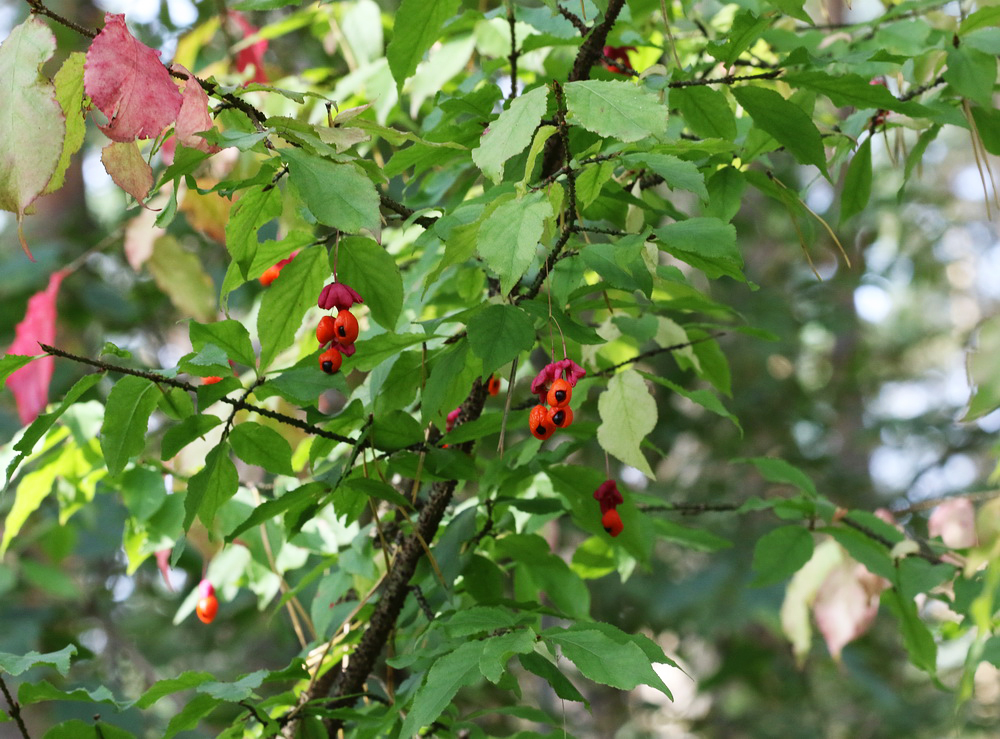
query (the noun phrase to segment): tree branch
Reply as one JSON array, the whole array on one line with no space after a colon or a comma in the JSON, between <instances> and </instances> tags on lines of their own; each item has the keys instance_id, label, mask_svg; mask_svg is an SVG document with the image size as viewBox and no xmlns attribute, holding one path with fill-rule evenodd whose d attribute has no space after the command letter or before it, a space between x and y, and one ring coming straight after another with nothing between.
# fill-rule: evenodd
<instances>
[{"instance_id":1,"label":"tree branch","mask_svg":"<svg viewBox=\"0 0 1000 739\"><path fill-rule=\"evenodd\" d=\"M38 344L44 351L51 355L69 359L76 362L94 367L102 371L141 377L159 385L165 385L196 393L198 387L188 382L179 380L148 371L139 370L103 362L74 354L45 344ZM324 429L296 418L238 399L223 397L218 400L232 406L237 410L248 410L281 423L292 426L311 434L343 443L354 444L356 440Z\"/></svg>"},{"instance_id":2,"label":"tree branch","mask_svg":"<svg viewBox=\"0 0 1000 739\"><path fill-rule=\"evenodd\" d=\"M407 219L414 215L416 211L394 200L382 192L378 192L382 206L390 210ZM426 228L432 227L438 219L427 216L419 216L414 219L414 222Z\"/></svg>"},{"instance_id":3,"label":"tree branch","mask_svg":"<svg viewBox=\"0 0 1000 739\"><path fill-rule=\"evenodd\" d=\"M510 36L511 52L508 58L510 65L510 70L511 88L507 99L511 101L517 96L517 64L520 53L517 47L516 40L516 23L513 3L508 0L507 7L507 16L510 32Z\"/></svg>"},{"instance_id":4,"label":"tree branch","mask_svg":"<svg viewBox=\"0 0 1000 739\"><path fill-rule=\"evenodd\" d=\"M26 0L33 14L42 15L47 17L67 27L88 38L93 39L98 35L98 32L84 27L56 13L49 9L39 0Z\"/></svg>"},{"instance_id":5,"label":"tree branch","mask_svg":"<svg viewBox=\"0 0 1000 739\"><path fill-rule=\"evenodd\" d=\"M332 707L340 707L352 703L352 697L360 695L395 626L410 589L410 583L420 559L424 554L425 543L432 542L457 486L457 480L434 482L430 494L417 519L414 533L404 538L393 561L392 566L385 579L383 595L376 605L364 634L349 659L347 667L334 681L332 696ZM473 421L481 414L487 394L481 379L477 379L463 404L455 426ZM343 724L342 719L331 719L326 724L329 736L336 737ZM469 441L455 446L462 453L470 452L475 442ZM306 696L307 701L317 696Z\"/></svg>"},{"instance_id":6,"label":"tree branch","mask_svg":"<svg viewBox=\"0 0 1000 739\"><path fill-rule=\"evenodd\" d=\"M616 370L626 365L637 362L662 353L670 352L687 347L712 339L724 336L725 332L719 332L702 337L686 342L665 347L659 347L639 354L629 359L599 371L589 376L594 377L612 376Z\"/></svg>"}]
</instances>

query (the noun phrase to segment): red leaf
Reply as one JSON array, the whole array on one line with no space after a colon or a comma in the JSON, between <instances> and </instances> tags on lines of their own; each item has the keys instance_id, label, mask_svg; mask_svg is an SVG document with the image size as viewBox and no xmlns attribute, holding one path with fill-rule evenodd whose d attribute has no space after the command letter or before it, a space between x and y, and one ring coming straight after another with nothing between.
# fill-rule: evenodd
<instances>
[{"instance_id":1,"label":"red leaf","mask_svg":"<svg viewBox=\"0 0 1000 739\"><path fill-rule=\"evenodd\" d=\"M265 38L244 48L237 52L236 61L238 71L242 72L252 64L254 68L254 75L250 82L265 84L269 84L269 79L264 68L263 57L268 47L268 42ZM242 32L244 37L248 37L257 33L259 29L248 22L241 12L229 11L228 16L239 28Z\"/></svg>"},{"instance_id":2,"label":"red leaf","mask_svg":"<svg viewBox=\"0 0 1000 739\"><path fill-rule=\"evenodd\" d=\"M169 563L172 551L169 547L155 552L155 556L157 564L167 588L171 592L175 592L169 578L170 565Z\"/></svg>"},{"instance_id":3,"label":"red leaf","mask_svg":"<svg viewBox=\"0 0 1000 739\"><path fill-rule=\"evenodd\" d=\"M105 26L92 43L86 55L84 86L94 105L109 118L109 124L100 128L112 140L122 142L155 137L176 119L181 107L182 97L166 69L159 60L160 53L137 41L126 28L124 15L107 13Z\"/></svg>"},{"instance_id":4,"label":"red leaf","mask_svg":"<svg viewBox=\"0 0 1000 739\"><path fill-rule=\"evenodd\" d=\"M220 151L219 147L211 144L205 139L196 134L213 128L213 121L209 111L209 101L208 96L191 72L179 64L172 64L171 69L186 75L188 81L184 83L182 104L175 123L175 132L177 140L184 146L211 153Z\"/></svg>"},{"instance_id":5,"label":"red leaf","mask_svg":"<svg viewBox=\"0 0 1000 739\"><path fill-rule=\"evenodd\" d=\"M7 350L7 354L34 355L40 351L39 343L52 344L55 338L56 308L56 298L61 281L69 273L65 270L52 273L46 289L34 295L29 299L25 317L16 327L15 340ZM13 392L22 424L26 425L34 421L48 403L48 390L54 367L54 357L45 356L14 372L5 383Z\"/></svg>"}]
</instances>

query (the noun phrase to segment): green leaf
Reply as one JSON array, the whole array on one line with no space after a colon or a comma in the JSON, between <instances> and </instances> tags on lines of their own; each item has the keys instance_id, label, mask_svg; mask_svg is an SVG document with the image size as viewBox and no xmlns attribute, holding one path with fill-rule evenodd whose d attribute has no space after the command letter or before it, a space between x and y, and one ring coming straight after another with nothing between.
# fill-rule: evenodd
<instances>
[{"instance_id":1,"label":"green leaf","mask_svg":"<svg viewBox=\"0 0 1000 739\"><path fill-rule=\"evenodd\" d=\"M890 580L895 578L895 566L886 547L870 538L865 534L852 528L846 528L837 526L823 529L828 533L846 550L851 557L861 563L872 573Z\"/></svg>"},{"instance_id":2,"label":"green leaf","mask_svg":"<svg viewBox=\"0 0 1000 739\"><path fill-rule=\"evenodd\" d=\"M289 442L279 433L271 428L252 421L245 421L234 426L228 438L236 455L248 464L260 466L272 474L294 475L291 459L292 451Z\"/></svg>"},{"instance_id":3,"label":"green leaf","mask_svg":"<svg viewBox=\"0 0 1000 739\"><path fill-rule=\"evenodd\" d=\"M425 424L433 422L441 425L442 418L460 403L467 396L472 383L481 374L476 362L468 362L469 342L461 341L440 353L435 360L421 396L421 409L422 419Z\"/></svg>"},{"instance_id":4,"label":"green leaf","mask_svg":"<svg viewBox=\"0 0 1000 739\"><path fill-rule=\"evenodd\" d=\"M531 349L535 341L535 333L532 322L524 311L514 306L493 304L475 314L468 324L468 336L471 349L482 361L482 376L487 377L501 366L511 361L522 353Z\"/></svg>"},{"instance_id":5,"label":"green leaf","mask_svg":"<svg viewBox=\"0 0 1000 739\"><path fill-rule=\"evenodd\" d=\"M1000 355L1000 316L993 316L984 320L977 328L974 348L967 353L966 366L968 378L972 391L968 409L962 420L966 422L972 421L988 414L1000 406L1000 375L995 358Z\"/></svg>"},{"instance_id":6,"label":"green leaf","mask_svg":"<svg viewBox=\"0 0 1000 739\"><path fill-rule=\"evenodd\" d=\"M184 707L178 712L173 714L168 724L164 739L170 739L180 732L194 729L203 718L214 710L222 701L206 694L200 694L185 702Z\"/></svg>"},{"instance_id":7,"label":"green leaf","mask_svg":"<svg viewBox=\"0 0 1000 739\"><path fill-rule=\"evenodd\" d=\"M32 16L14 28L0 47L0 89L4 90L3 112L0 116L0 159L3 163L0 173L0 208L16 213L19 226L27 208L43 192L56 170L62 155L66 128L65 119L52 83L40 73L41 67L56 51L56 39L49 27L37 16ZM23 236L21 242L27 252Z\"/></svg>"},{"instance_id":8,"label":"green leaf","mask_svg":"<svg viewBox=\"0 0 1000 739\"><path fill-rule=\"evenodd\" d=\"M213 415L207 414L195 414L186 418L176 425L167 430L161 441L161 459L165 461L173 458L182 449L197 438L201 438L214 427L221 423L221 419Z\"/></svg>"},{"instance_id":9,"label":"green leaf","mask_svg":"<svg viewBox=\"0 0 1000 739\"><path fill-rule=\"evenodd\" d=\"M0 651L0 671L16 677L26 671L40 665L52 666L61 674L65 676L68 672L70 665L70 658L78 652L74 645L70 644L59 650L43 654L33 651L20 656Z\"/></svg>"},{"instance_id":10,"label":"green leaf","mask_svg":"<svg viewBox=\"0 0 1000 739\"><path fill-rule=\"evenodd\" d=\"M728 65L732 64L742 53L749 49L772 23L775 18L767 15L759 17L752 12L748 10L735 16L731 27L725 37L725 43L713 42L708 45L707 50L712 56Z\"/></svg>"},{"instance_id":11,"label":"green leaf","mask_svg":"<svg viewBox=\"0 0 1000 739\"><path fill-rule=\"evenodd\" d=\"M546 642L560 646L563 656L573 662L584 676L593 681L622 690L632 690L640 684L647 684L664 692L670 698L669 692L653 669L650 660L636 644L630 641L618 642L599 630L570 630L558 628L546 630L542 635Z\"/></svg>"},{"instance_id":12,"label":"green leaf","mask_svg":"<svg viewBox=\"0 0 1000 739\"><path fill-rule=\"evenodd\" d=\"M239 481L238 472L229 457L229 445L222 441L207 454L205 466L189 480L185 501L185 516L183 526L185 530L189 529L196 515L210 530L214 525L214 517L219 508L236 493Z\"/></svg>"},{"instance_id":13,"label":"green leaf","mask_svg":"<svg viewBox=\"0 0 1000 739\"><path fill-rule=\"evenodd\" d=\"M229 359L250 367L255 367L256 361L251 340L248 332L244 325L238 321L230 319L208 323L199 323L193 320L189 325L189 337L195 352L200 352L206 344L213 344L223 350Z\"/></svg>"},{"instance_id":14,"label":"green leaf","mask_svg":"<svg viewBox=\"0 0 1000 739\"><path fill-rule=\"evenodd\" d=\"M546 220L553 216L552 207L542 190L502 204L484 221L479 230L478 239L478 252L490 267L500 277L502 295L507 295L533 261L537 247L543 233Z\"/></svg>"},{"instance_id":15,"label":"green leaf","mask_svg":"<svg viewBox=\"0 0 1000 739\"><path fill-rule=\"evenodd\" d=\"M690 528L666 519L657 518L652 521L653 527L657 534L667 540L673 541L685 547L697 551L712 552L733 546L731 542L703 529Z\"/></svg>"},{"instance_id":16,"label":"green leaf","mask_svg":"<svg viewBox=\"0 0 1000 739\"><path fill-rule=\"evenodd\" d=\"M312 247L304 250L293 260L284 267L279 278L275 280L263 295L257 319L257 328L261 343L260 366L262 370L268 368L279 353L291 345L308 309L315 304L329 273L325 250L320 247Z\"/></svg>"},{"instance_id":17,"label":"green leaf","mask_svg":"<svg viewBox=\"0 0 1000 739\"><path fill-rule=\"evenodd\" d=\"M349 285L359 293L368 307L374 320L389 331L394 330L402 307L403 299L403 281L395 259L373 240L360 237L341 239L339 247L337 280Z\"/></svg>"},{"instance_id":18,"label":"green leaf","mask_svg":"<svg viewBox=\"0 0 1000 739\"><path fill-rule=\"evenodd\" d=\"M700 269L712 278L727 275L738 280L744 281L741 271L744 262L736 244L736 232L733 226L716 218L697 217L669 224L655 230L661 249Z\"/></svg>"},{"instance_id":19,"label":"green leaf","mask_svg":"<svg viewBox=\"0 0 1000 739\"><path fill-rule=\"evenodd\" d=\"M375 418L370 439L375 447L384 451L395 451L422 442L424 438L424 434L419 422L406 412L399 410L394 410Z\"/></svg>"},{"instance_id":20,"label":"green leaf","mask_svg":"<svg viewBox=\"0 0 1000 739\"><path fill-rule=\"evenodd\" d=\"M789 484L803 491L811 497L816 497L817 493L814 483L806 474L786 461L781 459L768 457L758 457L749 459L739 460L753 464L764 478L770 482Z\"/></svg>"},{"instance_id":21,"label":"green leaf","mask_svg":"<svg viewBox=\"0 0 1000 739\"><path fill-rule=\"evenodd\" d=\"M672 190L684 190L695 193L703 201L707 201L709 197L705 185L704 177L695 164L672 155L651 153L632 154L622 157L623 164L629 168L647 167L655 173L663 177L666 185Z\"/></svg>"},{"instance_id":22,"label":"green leaf","mask_svg":"<svg viewBox=\"0 0 1000 739\"><path fill-rule=\"evenodd\" d=\"M996 84L997 68L997 60L995 55L988 54L966 46L962 46L947 50L947 68L942 76L958 94L975 101L988 108L992 108L993 91Z\"/></svg>"},{"instance_id":23,"label":"green leaf","mask_svg":"<svg viewBox=\"0 0 1000 739\"><path fill-rule=\"evenodd\" d=\"M811 557L814 549L812 533L802 526L784 526L769 532L759 539L755 547L752 567L756 574L749 586L753 587L762 587L783 581L801 568Z\"/></svg>"},{"instance_id":24,"label":"green leaf","mask_svg":"<svg viewBox=\"0 0 1000 739\"><path fill-rule=\"evenodd\" d=\"M913 664L931 675L936 674L937 660L937 650L933 635L928 628L919 617L915 604L912 599L904 598L896 588L891 588L883 592L881 601L896 617L899 621L905 647Z\"/></svg>"},{"instance_id":25,"label":"green leaf","mask_svg":"<svg viewBox=\"0 0 1000 739\"><path fill-rule=\"evenodd\" d=\"M484 643L480 641L470 641L462 644L454 651L436 660L428 671L425 681L415 695L411 709L404 720L399 736L411 737L416 735L420 728L429 724L436 720L450 703L460 688L475 682L481 678L479 660L484 648Z\"/></svg>"},{"instance_id":26,"label":"green leaf","mask_svg":"<svg viewBox=\"0 0 1000 739\"><path fill-rule=\"evenodd\" d=\"M664 378L645 372L639 373L647 379L663 386L701 406L707 410L731 421L742 433L742 429L737 418L728 411L716 395L709 391L704 389L688 390Z\"/></svg>"},{"instance_id":27,"label":"green leaf","mask_svg":"<svg viewBox=\"0 0 1000 739\"><path fill-rule=\"evenodd\" d=\"M39 415L24 432L19 440L14 444L13 449L19 453L8 466L6 474L7 480L11 480L15 471L22 461L32 453L37 443L52 427L68 408L79 400L81 396L99 382L105 376L99 372L81 377L67 392L59 406L51 412Z\"/></svg>"},{"instance_id":28,"label":"green leaf","mask_svg":"<svg viewBox=\"0 0 1000 739\"><path fill-rule=\"evenodd\" d=\"M730 222L739 211L743 200L743 194L746 188L746 179L741 171L728 165L718 170L708 179L707 186L710 199L703 210L704 215L717 218L726 223Z\"/></svg>"},{"instance_id":29,"label":"green leaf","mask_svg":"<svg viewBox=\"0 0 1000 739\"><path fill-rule=\"evenodd\" d=\"M308 505L317 501L329 489L326 485L316 482L311 482L286 492L280 497L266 501L255 507L252 514L244 521L226 535L226 542L230 543L243 532L253 527L270 520L288 511L304 509Z\"/></svg>"},{"instance_id":30,"label":"green leaf","mask_svg":"<svg viewBox=\"0 0 1000 739\"><path fill-rule=\"evenodd\" d=\"M629 82L609 81L575 81L565 85L566 102L568 111L572 119L584 128L601 136L611 137L627 143L650 137L660 136L666 133L667 119L667 109L654 94Z\"/></svg>"},{"instance_id":31,"label":"green leaf","mask_svg":"<svg viewBox=\"0 0 1000 739\"><path fill-rule=\"evenodd\" d=\"M43 736L42 739L135 739L135 735L118 727L99 720L92 723L88 723L80 719L72 719L51 727Z\"/></svg>"},{"instance_id":32,"label":"green leaf","mask_svg":"<svg viewBox=\"0 0 1000 739\"><path fill-rule=\"evenodd\" d=\"M247 189L232 207L226 227L226 246L232 259L239 267L244 279L248 278L250 268L254 261L259 244L258 231L262 226L281 214L281 201L279 188L256 185Z\"/></svg>"},{"instance_id":33,"label":"green leaf","mask_svg":"<svg viewBox=\"0 0 1000 739\"><path fill-rule=\"evenodd\" d=\"M207 694L219 700L230 702L238 702L252 697L254 689L258 688L269 674L269 670L258 670L258 671L245 675L236 681L231 683L210 681L199 684L196 689L198 693Z\"/></svg>"},{"instance_id":34,"label":"green leaf","mask_svg":"<svg viewBox=\"0 0 1000 739\"><path fill-rule=\"evenodd\" d=\"M393 26L393 36L386 50L389 67L400 91L406 79L412 76L423 56L438 39L441 28L458 10L460 0L403 0L395 14Z\"/></svg>"},{"instance_id":35,"label":"green leaf","mask_svg":"<svg viewBox=\"0 0 1000 739\"><path fill-rule=\"evenodd\" d=\"M373 181L354 163L337 163L308 153L300 149L289 147L281 151L281 157L289 164L289 178L298 191L306 205L319 222L344 232L353 234L365 229L375 235L380 230L379 197Z\"/></svg>"},{"instance_id":36,"label":"green leaf","mask_svg":"<svg viewBox=\"0 0 1000 739\"><path fill-rule=\"evenodd\" d=\"M389 502L406 510L410 510L412 506L411 502L390 484L377 480L361 477L353 477L340 483L342 487L365 499L372 498Z\"/></svg>"},{"instance_id":37,"label":"green leaf","mask_svg":"<svg viewBox=\"0 0 1000 739\"><path fill-rule=\"evenodd\" d=\"M519 661L524 668L547 681L559 698L583 703L589 707L589 703L575 686L555 664L536 652L519 655Z\"/></svg>"},{"instance_id":38,"label":"green leaf","mask_svg":"<svg viewBox=\"0 0 1000 739\"><path fill-rule=\"evenodd\" d=\"M733 141L737 135L736 120L729 102L724 93L702 85L671 90L669 103L678 107L688 128L696 135L705 138L715 138Z\"/></svg>"},{"instance_id":39,"label":"green leaf","mask_svg":"<svg viewBox=\"0 0 1000 739\"><path fill-rule=\"evenodd\" d=\"M829 180L824 149L820 134L812 120L801 108L785 99L776 91L755 86L732 87L731 92L753 120L757 127L771 136L787 149L800 163L815 165Z\"/></svg>"},{"instance_id":40,"label":"green leaf","mask_svg":"<svg viewBox=\"0 0 1000 739\"><path fill-rule=\"evenodd\" d=\"M139 455L144 450L149 417L159 401L160 390L152 381L134 376L125 376L118 380L108 397L100 437L101 446L109 474L116 476L121 473L131 457Z\"/></svg>"},{"instance_id":41,"label":"green leaf","mask_svg":"<svg viewBox=\"0 0 1000 739\"><path fill-rule=\"evenodd\" d=\"M41 680L36 683L23 683L18 690L18 700L23 706L51 700L62 700L80 702L106 703L119 707L118 703L109 689L103 685L91 691L81 688L65 691L54 686L46 680Z\"/></svg>"},{"instance_id":42,"label":"green leaf","mask_svg":"<svg viewBox=\"0 0 1000 739\"><path fill-rule=\"evenodd\" d=\"M430 335L412 333L404 334L383 333L368 340L359 341L356 343L357 353L350 359L354 368L363 372L369 371L377 366L387 359L416 344L420 344L434 338Z\"/></svg>"},{"instance_id":43,"label":"green leaf","mask_svg":"<svg viewBox=\"0 0 1000 739\"><path fill-rule=\"evenodd\" d=\"M782 80L794 87L800 87L816 91L827 96L838 107L852 106L863 109L883 109L898 112L915 117L922 117L933 113L930 109L918 103L910 101L901 101L889 92L883 85L870 85L870 79L854 74L833 75L817 70L808 70L782 75Z\"/></svg>"},{"instance_id":44,"label":"green leaf","mask_svg":"<svg viewBox=\"0 0 1000 739\"><path fill-rule=\"evenodd\" d=\"M1000 6L994 5L980 8L966 17L961 23L959 28L958 35L963 36L977 30L993 27L1000 25Z\"/></svg>"},{"instance_id":45,"label":"green leaf","mask_svg":"<svg viewBox=\"0 0 1000 739\"><path fill-rule=\"evenodd\" d=\"M213 680L213 675L206 672L199 672L187 671L177 677L156 681L134 704L141 709L149 708L165 696L178 692L196 687L207 681Z\"/></svg>"},{"instance_id":46,"label":"green leaf","mask_svg":"<svg viewBox=\"0 0 1000 739\"><path fill-rule=\"evenodd\" d=\"M479 664L482 675L495 684L499 682L509 658L515 654L531 653L534 647L536 636L534 631L530 629L519 629L490 638L485 641Z\"/></svg>"},{"instance_id":47,"label":"green leaf","mask_svg":"<svg viewBox=\"0 0 1000 739\"><path fill-rule=\"evenodd\" d=\"M867 207L871 196L872 176L871 137L867 137L860 146L851 160L846 172L841 199L840 222L844 222Z\"/></svg>"},{"instance_id":48,"label":"green leaf","mask_svg":"<svg viewBox=\"0 0 1000 739\"><path fill-rule=\"evenodd\" d=\"M495 183L499 183L503 178L504 163L525 149L532 141L532 137L546 111L548 96L548 87L541 86L523 94L513 100L507 109L495 119L481 137L479 146L472 151L473 160L483 173ZM526 176L530 176L530 172L525 171Z\"/></svg>"},{"instance_id":49,"label":"green leaf","mask_svg":"<svg viewBox=\"0 0 1000 739\"><path fill-rule=\"evenodd\" d=\"M464 608L452 614L448 617L444 627L447 633L452 637L468 637L501 629L513 629L525 623L525 616L514 613L508 608L496 606L475 606L470 608Z\"/></svg>"},{"instance_id":50,"label":"green leaf","mask_svg":"<svg viewBox=\"0 0 1000 739\"><path fill-rule=\"evenodd\" d=\"M15 372L43 355L31 356L6 354L0 362L0 388L10 376Z\"/></svg>"},{"instance_id":51,"label":"green leaf","mask_svg":"<svg viewBox=\"0 0 1000 739\"><path fill-rule=\"evenodd\" d=\"M640 443L655 428L657 420L657 409L655 401L642 378L635 370L627 369L612 377L606 389L599 397L598 406L601 422L597 432L597 439L603 449L623 462L637 468L651 479L655 478L650 466L640 450Z\"/></svg>"},{"instance_id":52,"label":"green leaf","mask_svg":"<svg viewBox=\"0 0 1000 739\"><path fill-rule=\"evenodd\" d=\"M84 52L72 52L66 59L53 79L57 98L66 121L66 133L59 162L53 175L45 189L45 193L54 192L63 186L65 179L65 173L69 166L72 157L80 148L84 140L86 127L83 111L84 87L83 81L85 56Z\"/></svg>"}]
</instances>

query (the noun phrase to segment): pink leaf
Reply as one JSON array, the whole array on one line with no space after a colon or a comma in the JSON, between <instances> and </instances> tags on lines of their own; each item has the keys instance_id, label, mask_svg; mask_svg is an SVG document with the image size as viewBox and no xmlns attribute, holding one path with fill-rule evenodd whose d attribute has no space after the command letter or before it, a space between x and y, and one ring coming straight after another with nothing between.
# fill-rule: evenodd
<instances>
[{"instance_id":1,"label":"pink leaf","mask_svg":"<svg viewBox=\"0 0 1000 739\"><path fill-rule=\"evenodd\" d=\"M151 167L145 160L134 142L114 142L104 147L101 159L102 163L114 182L123 190L134 197L142 205L153 185L153 179Z\"/></svg>"},{"instance_id":2,"label":"pink leaf","mask_svg":"<svg viewBox=\"0 0 1000 739\"><path fill-rule=\"evenodd\" d=\"M237 52L236 61L238 71L242 72L252 65L254 69L254 75L250 82L265 84L269 84L270 81L264 69L263 56L269 46L266 38L253 43ZM229 11L228 16L240 29L244 37L252 36L260 30L248 22L241 12Z\"/></svg>"},{"instance_id":3,"label":"pink leaf","mask_svg":"<svg viewBox=\"0 0 1000 739\"><path fill-rule=\"evenodd\" d=\"M928 522L928 532L931 537L940 536L945 545L957 549L962 549L976 546L977 542L975 523L975 513L973 505L969 499L956 497L946 501L937 506L932 512Z\"/></svg>"},{"instance_id":4,"label":"pink leaf","mask_svg":"<svg viewBox=\"0 0 1000 739\"><path fill-rule=\"evenodd\" d=\"M865 633L873 622L877 614L880 593L890 585L887 581L870 573L864 566L849 558L845 559L831 570L818 590L813 606L813 613L818 627L833 658L839 661L842 648Z\"/></svg>"},{"instance_id":5,"label":"pink leaf","mask_svg":"<svg viewBox=\"0 0 1000 739\"><path fill-rule=\"evenodd\" d=\"M108 117L109 125L99 127L113 141L124 142L155 137L176 119L181 107L182 97L167 71L159 59L160 53L137 41L126 28L124 15L107 13L105 26L92 43L87 53L84 77L85 90L96 107Z\"/></svg>"},{"instance_id":6,"label":"pink leaf","mask_svg":"<svg viewBox=\"0 0 1000 739\"><path fill-rule=\"evenodd\" d=\"M29 299L25 317L16 327L15 340L7 350L7 354L33 355L41 351L39 343L52 344L55 338L56 308L56 298L60 284L68 272L64 270L52 274L46 289L34 295ZM13 392L22 424L26 425L34 421L48 403L48 390L54 367L54 357L45 356L16 371L7 379L6 384Z\"/></svg>"},{"instance_id":7,"label":"pink leaf","mask_svg":"<svg viewBox=\"0 0 1000 739\"><path fill-rule=\"evenodd\" d=\"M209 110L209 97L195 78L193 74L181 65L173 64L170 68L187 76L183 89L183 100L175 124L175 136L181 145L210 153L215 153L222 150L196 134L213 128L213 122Z\"/></svg>"}]
</instances>

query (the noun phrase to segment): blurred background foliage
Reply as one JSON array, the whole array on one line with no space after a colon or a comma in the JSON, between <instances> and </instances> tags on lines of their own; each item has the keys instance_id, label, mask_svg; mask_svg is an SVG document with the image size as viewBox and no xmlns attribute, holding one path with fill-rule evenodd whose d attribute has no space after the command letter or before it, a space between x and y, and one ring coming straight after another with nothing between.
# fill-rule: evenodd
<instances>
[{"instance_id":1,"label":"blurred background foliage","mask_svg":"<svg viewBox=\"0 0 1000 739\"><path fill-rule=\"evenodd\" d=\"M775 340L731 332L720 341L731 367L732 397L726 402L743 430L673 393L657 392L660 422L647 441L665 455L655 464L657 483L621 468L611 470L630 489L687 504L739 504L769 486L734 458L779 455L807 471L820 491L841 506L871 510L887 508L915 535L926 536L927 502L956 493L992 494L998 412L972 423L959 423L970 394L963 361L978 322L995 314L1000 292L1000 241L966 132L950 127L930 143L914 176L903 180L903 158L916 144L914 134L890 120L873 141L874 180L868 208L839 226L834 188L784 160L780 179L799 182L809 206L832 223L853 262L848 269L817 222L794 221L783 204L748 189L735 220L748 277L760 290L727 280L703 281L703 290ZM595 688L588 694L594 711L539 693L572 735L603 737L941 737L954 723L954 698L907 662L896 621L881 613L873 629L833 661L818 638L803 668L797 667L777 621L785 584L748 588L754 543L774 525L772 515L711 512L650 514L731 540L732 547L703 552L661 541L650 569L622 581L616 571L588 582L595 617L656 637L688 672L669 676L675 704L651 690L622 692ZM168 592L152 561L126 576L120 536L126 513L115 497L99 495L62 526L52 499L20 534L17 562L0 563L0 651L55 650L70 642L103 660L78 659L73 674L76 683L106 684L122 696L138 695L150 681L196 668L226 674L284 666L299 648L281 610L258 613L255 595L242 589L210 629L193 620L171 623L181 601L201 576L203 560L189 545L171 575L175 591ZM101 169L98 143L88 141L63 190L44 199L27 225L37 264L27 262L17 247L13 217L0 213L3 252L0 256L0 342L9 343L30 295L43 288L49 272L89 252L59 296L59 347L94 356L106 340L128 349L150 366L170 366L186 349L185 308L202 298L179 296L174 287L193 280L216 295L229 257L210 227L219 220L208 211L201 229L193 202L169 233L197 259L179 275L168 265L133 271L122 248L128 223L151 216L131 208ZM363 20L357 3L331 3L339 28L317 21L304 32L273 35L266 59L273 82L295 74L336 98L338 88L392 109L395 93L390 76L351 87L362 59L381 55L381 32L347 33ZM187 30L215 19L223 3L182 0L88 3L52 0L51 8L89 27L100 27L104 11L125 12L139 37L171 59ZM984 663L977 673L976 695L960 709L957 736L994 736L1000 715L1000 682L996 669ZM397 177L390 186L409 206L420 207L463 187L445 167L407 186ZM25 711L30 728L41 733L55 718L90 717L92 706L59 701ZM809 10L833 23L864 21L881 11L878 2ZM572 526L549 525L547 535L568 560L583 537ZM665 354L638 367L686 386L691 379ZM426 98L392 117L433 120L435 80L428 77ZM20 426L11 396L0 395L0 439L10 439ZM82 374L79 366L58 362L51 395L56 398ZM5 0L0 5L1 34L25 17L26 4ZM940 663L943 684L960 669L964 651L941 648ZM194 69L226 62L228 51L215 35ZM711 17L729 7L712 2L682 3L674 11ZM594 444L570 458L577 465L603 469L603 456ZM252 285L235 292L230 307L250 311L260 290ZM130 711L115 722L154 737L148 718ZM85 40L55 25L61 53L85 48ZM259 26L279 28L287 10L254 13ZM172 696L154 707L164 722L180 708ZM597 387L576 416L597 419ZM471 706L489 698L489 687L460 694ZM802 228L819 280L803 254L796 228ZM632 13L642 18L656 2L632 1ZM555 49L540 70L573 58ZM641 43L633 31L622 31L620 43ZM396 2L379 0L381 13L391 16ZM680 17L678 39L693 27ZM14 736L11 724L0 724L0 736Z\"/></svg>"}]
</instances>

